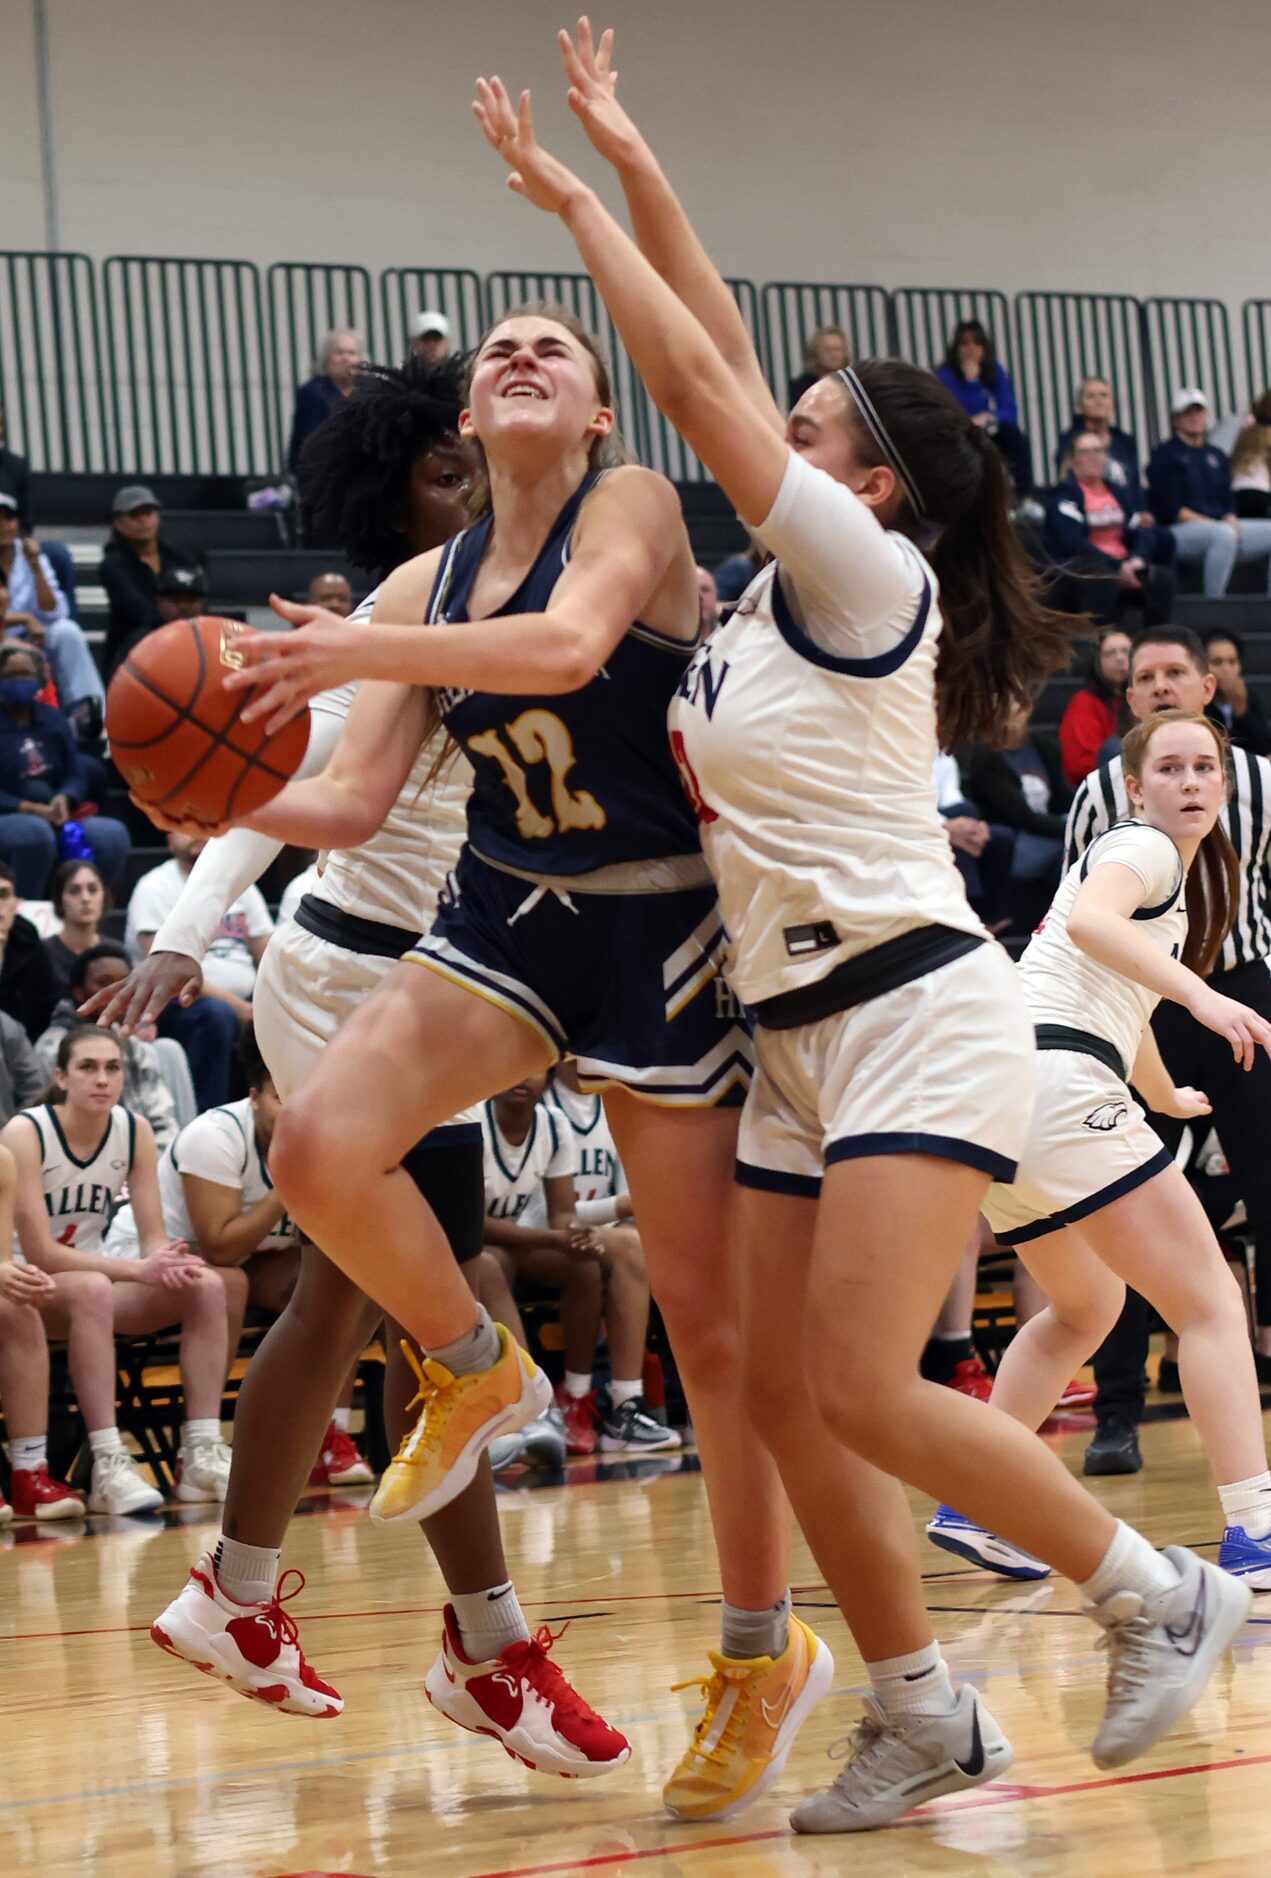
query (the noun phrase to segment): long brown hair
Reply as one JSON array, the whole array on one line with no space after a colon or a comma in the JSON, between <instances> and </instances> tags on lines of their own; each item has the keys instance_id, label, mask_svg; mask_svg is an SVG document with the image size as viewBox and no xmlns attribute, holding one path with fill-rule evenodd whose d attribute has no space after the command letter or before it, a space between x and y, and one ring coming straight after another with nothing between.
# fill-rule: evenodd
<instances>
[{"instance_id":1,"label":"long brown hair","mask_svg":"<svg viewBox=\"0 0 1271 1878\"><path fill-rule=\"evenodd\" d=\"M123 1056L123 1045L118 1033L113 1029L80 1022L70 1027L59 1042L55 1060L55 1068L66 1074L77 1045L87 1038L113 1043ZM53 1079L32 1106L62 1104L66 1099L66 1090Z\"/></svg>"},{"instance_id":2,"label":"long brown hair","mask_svg":"<svg viewBox=\"0 0 1271 1878\"><path fill-rule=\"evenodd\" d=\"M483 347L493 333L510 320L521 317L537 317L561 326L573 336L590 358L597 397L602 405L612 408L614 400L611 372L600 340L566 307L547 301L533 301L509 308L486 329L469 357L463 379L462 397L465 408L470 398L472 379ZM608 435L593 437L588 456L588 469L608 468L631 462L632 458L616 426ZM490 511L491 497L485 454L479 439L471 439L476 459L468 520L475 522Z\"/></svg>"},{"instance_id":3,"label":"long brown hair","mask_svg":"<svg viewBox=\"0 0 1271 1878\"><path fill-rule=\"evenodd\" d=\"M913 478L924 505L921 519L906 499L893 526L924 549L939 580L944 627L937 671L937 696L942 748L973 740L1000 744L1012 705L1031 707L1048 676L1070 663L1070 635L1091 630L1091 620L1050 609L1010 521L1011 487L1000 455L949 392L931 374L903 360L877 359L862 361L855 370L883 426ZM844 395L858 462L869 466L886 461L845 388Z\"/></svg>"},{"instance_id":4,"label":"long brown hair","mask_svg":"<svg viewBox=\"0 0 1271 1878\"><path fill-rule=\"evenodd\" d=\"M1186 880L1187 933L1180 962L1204 978L1214 969L1238 908L1240 875L1239 860L1227 831L1219 819L1202 840ZM1213 737L1225 773L1229 773L1230 742L1222 729L1203 713L1167 711L1154 713L1134 725L1124 739L1122 750L1124 775L1140 780L1152 737L1159 730L1182 722L1203 726Z\"/></svg>"}]
</instances>

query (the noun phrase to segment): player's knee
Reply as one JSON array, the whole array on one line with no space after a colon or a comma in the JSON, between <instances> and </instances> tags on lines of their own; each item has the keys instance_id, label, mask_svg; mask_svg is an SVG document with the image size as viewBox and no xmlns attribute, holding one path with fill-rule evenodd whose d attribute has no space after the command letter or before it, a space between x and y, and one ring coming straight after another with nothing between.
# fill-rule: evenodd
<instances>
[{"instance_id":1,"label":"player's knee","mask_svg":"<svg viewBox=\"0 0 1271 1878\"><path fill-rule=\"evenodd\" d=\"M307 1201L310 1208L321 1208L324 1202L347 1191L347 1182L341 1179L341 1167L347 1167L347 1159L341 1156L335 1128L317 1105L311 1105L301 1098L281 1110L270 1146L269 1159L270 1173L276 1189L293 1213Z\"/></svg>"},{"instance_id":2,"label":"player's knee","mask_svg":"<svg viewBox=\"0 0 1271 1878\"><path fill-rule=\"evenodd\" d=\"M109 1277L101 1273L85 1273L80 1275L70 1295L70 1316L74 1322L98 1324L110 1329L112 1325L114 1306L114 1287Z\"/></svg>"}]
</instances>

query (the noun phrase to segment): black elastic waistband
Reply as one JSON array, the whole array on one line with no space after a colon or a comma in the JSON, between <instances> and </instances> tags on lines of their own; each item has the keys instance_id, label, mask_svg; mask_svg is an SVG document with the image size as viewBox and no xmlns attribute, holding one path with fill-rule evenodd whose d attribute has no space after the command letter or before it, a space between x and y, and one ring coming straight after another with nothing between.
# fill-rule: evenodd
<instances>
[{"instance_id":1,"label":"black elastic waistband","mask_svg":"<svg viewBox=\"0 0 1271 1878\"><path fill-rule=\"evenodd\" d=\"M406 929L350 914L307 892L294 913L297 924L318 938L358 954L395 960L417 944L421 935L415 929Z\"/></svg>"},{"instance_id":2,"label":"black elastic waistband","mask_svg":"<svg viewBox=\"0 0 1271 1878\"><path fill-rule=\"evenodd\" d=\"M1038 1024L1035 1029L1036 1047L1041 1051L1066 1051L1090 1056L1114 1071L1122 1081L1126 1081L1128 1072L1119 1052L1109 1040L1076 1028L1055 1024Z\"/></svg>"},{"instance_id":3,"label":"black elastic waistband","mask_svg":"<svg viewBox=\"0 0 1271 1878\"><path fill-rule=\"evenodd\" d=\"M926 975L985 943L983 936L933 924L913 929L841 963L823 978L761 1001L751 1008L755 1020L764 1027L779 1030L795 1028L874 999Z\"/></svg>"}]
</instances>

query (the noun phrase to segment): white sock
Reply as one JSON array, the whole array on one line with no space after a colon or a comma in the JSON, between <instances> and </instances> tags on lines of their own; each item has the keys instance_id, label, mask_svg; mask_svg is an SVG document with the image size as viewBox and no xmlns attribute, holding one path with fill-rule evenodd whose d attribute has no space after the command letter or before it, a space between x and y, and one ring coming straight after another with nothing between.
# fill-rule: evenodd
<instances>
[{"instance_id":1,"label":"white sock","mask_svg":"<svg viewBox=\"0 0 1271 1878\"><path fill-rule=\"evenodd\" d=\"M865 1665L874 1695L887 1718L894 1721L906 1716L937 1716L950 1714L956 1705L957 1698L938 1644L935 1640L920 1650Z\"/></svg>"},{"instance_id":2,"label":"white sock","mask_svg":"<svg viewBox=\"0 0 1271 1878\"><path fill-rule=\"evenodd\" d=\"M47 1436L17 1437L4 1444L13 1470L34 1471L47 1466Z\"/></svg>"},{"instance_id":3,"label":"white sock","mask_svg":"<svg viewBox=\"0 0 1271 1878\"><path fill-rule=\"evenodd\" d=\"M333 1413L332 1419L334 1426L347 1434L351 1429L351 1407L336 1407Z\"/></svg>"},{"instance_id":4,"label":"white sock","mask_svg":"<svg viewBox=\"0 0 1271 1878\"><path fill-rule=\"evenodd\" d=\"M186 1449L198 1443L219 1442L221 1438L221 1424L218 1418L190 1419L181 1426L181 1446Z\"/></svg>"},{"instance_id":5,"label":"white sock","mask_svg":"<svg viewBox=\"0 0 1271 1878\"><path fill-rule=\"evenodd\" d=\"M953 1330L936 1328L932 1331L930 1341L943 1342L973 1342L972 1326L969 1321L965 1328Z\"/></svg>"},{"instance_id":6,"label":"white sock","mask_svg":"<svg viewBox=\"0 0 1271 1878\"><path fill-rule=\"evenodd\" d=\"M564 1388L567 1395L574 1398L581 1398L588 1394L592 1387L591 1373L577 1373L566 1370L564 1374Z\"/></svg>"},{"instance_id":7,"label":"white sock","mask_svg":"<svg viewBox=\"0 0 1271 1878\"><path fill-rule=\"evenodd\" d=\"M1101 1563L1092 1577L1078 1587L1089 1604L1098 1605L1116 1591L1130 1590L1146 1599L1177 1584L1179 1576L1172 1564L1141 1535L1123 1522L1118 1521L1115 1534Z\"/></svg>"},{"instance_id":8,"label":"white sock","mask_svg":"<svg viewBox=\"0 0 1271 1878\"><path fill-rule=\"evenodd\" d=\"M1271 1471L1265 1471L1258 1476L1219 1487L1219 1494L1227 1526L1240 1526L1251 1539L1264 1539L1271 1535Z\"/></svg>"},{"instance_id":9,"label":"white sock","mask_svg":"<svg viewBox=\"0 0 1271 1878\"><path fill-rule=\"evenodd\" d=\"M612 1406L616 1409L628 1400L638 1397L642 1394L642 1379L638 1378L634 1380L622 1381L612 1378L609 1385L609 1395Z\"/></svg>"},{"instance_id":10,"label":"white sock","mask_svg":"<svg viewBox=\"0 0 1271 1878\"><path fill-rule=\"evenodd\" d=\"M487 1662L498 1656L511 1643L529 1638L529 1631L512 1583L507 1581L489 1589L469 1594L452 1594L451 1601L465 1654L474 1662Z\"/></svg>"},{"instance_id":11,"label":"white sock","mask_svg":"<svg viewBox=\"0 0 1271 1878\"><path fill-rule=\"evenodd\" d=\"M234 1601L243 1604L268 1603L274 1594L281 1554L280 1548L254 1547L220 1534L214 1552L214 1565L217 1582L221 1590Z\"/></svg>"},{"instance_id":12,"label":"white sock","mask_svg":"<svg viewBox=\"0 0 1271 1878\"><path fill-rule=\"evenodd\" d=\"M124 1451L122 1440L117 1426L111 1425L100 1429L89 1431L90 1448L94 1459L106 1454Z\"/></svg>"}]
</instances>

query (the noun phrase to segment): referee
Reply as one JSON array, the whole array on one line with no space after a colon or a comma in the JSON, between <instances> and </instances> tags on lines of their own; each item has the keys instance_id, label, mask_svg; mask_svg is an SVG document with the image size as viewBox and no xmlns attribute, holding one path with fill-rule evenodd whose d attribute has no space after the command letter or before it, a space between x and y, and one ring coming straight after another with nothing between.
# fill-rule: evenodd
<instances>
[{"instance_id":1,"label":"referee","mask_svg":"<svg viewBox=\"0 0 1271 1878\"><path fill-rule=\"evenodd\" d=\"M1211 1098L1212 1115L1235 1185L1245 1204L1256 1252L1259 1380L1271 1380L1271 1058L1259 1050L1248 1073L1238 1066L1226 1042L1204 1028L1179 1004L1162 999L1151 1022L1162 1056L1175 1084L1199 1087ZM1236 918L1211 979L1217 989L1271 1020L1271 855L1271 760L1232 748L1229 802L1222 815L1240 863L1240 890ZM1145 1364L1152 1321L1151 1309L1137 1293L1129 1291L1121 1319L1093 1360L1098 1387L1095 1436L1085 1455L1085 1474L1135 1473L1143 1465L1137 1438L1145 1401ZM1165 625L1143 631L1132 648L1127 701L1136 720L1161 710L1204 711L1216 691L1204 644L1190 629ZM1066 865L1071 866L1103 831L1130 811L1119 754L1100 763L1082 783L1071 806L1066 833ZM1152 1125L1171 1148L1181 1137L1183 1125L1153 1114Z\"/></svg>"}]
</instances>

